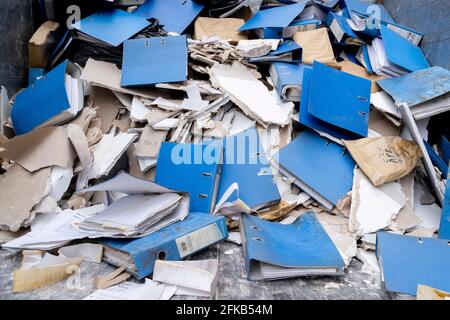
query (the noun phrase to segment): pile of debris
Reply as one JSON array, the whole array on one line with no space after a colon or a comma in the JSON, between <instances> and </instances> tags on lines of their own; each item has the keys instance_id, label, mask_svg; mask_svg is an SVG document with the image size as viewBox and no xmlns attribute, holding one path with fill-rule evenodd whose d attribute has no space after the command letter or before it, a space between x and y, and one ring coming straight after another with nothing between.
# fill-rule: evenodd
<instances>
[{"instance_id":1,"label":"pile of debris","mask_svg":"<svg viewBox=\"0 0 450 320\"><path fill-rule=\"evenodd\" d=\"M120 268L112 274L94 279L98 290L85 299L169 299L174 295L214 296L219 281L217 260L182 260L225 239L242 246L249 280L272 280L308 276L346 276L346 269L354 257L360 260L369 273L378 274L386 289L396 297L443 298L450 289L450 186L444 196L450 155L449 130L427 125L450 110L450 71L430 66L419 46L423 34L396 23L381 5L377 5L378 17L370 16L371 3L354 0L264 1L216 1L147 0L143 5L105 8L72 24L66 31L58 22L46 21L30 39L30 85L9 99L6 89L2 88L0 123L0 232L2 248L23 253L22 267L13 273L13 291L22 292L53 284L68 277L83 260L114 265ZM429 130L439 139L429 138ZM131 276L144 282L129 281Z\"/></svg>"}]
</instances>

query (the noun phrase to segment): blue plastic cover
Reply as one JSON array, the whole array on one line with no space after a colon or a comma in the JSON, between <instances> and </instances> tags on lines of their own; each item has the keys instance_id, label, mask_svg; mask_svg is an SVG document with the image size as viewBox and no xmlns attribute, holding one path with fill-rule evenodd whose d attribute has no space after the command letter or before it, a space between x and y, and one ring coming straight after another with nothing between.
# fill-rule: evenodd
<instances>
[{"instance_id":1,"label":"blue plastic cover","mask_svg":"<svg viewBox=\"0 0 450 320\"><path fill-rule=\"evenodd\" d=\"M125 41L150 25L150 23L145 19L136 15L120 10L116 9L114 10L107 10L96 13L72 25L72 27L89 36L102 41L116 47L123 43Z\"/></svg>"},{"instance_id":2,"label":"blue plastic cover","mask_svg":"<svg viewBox=\"0 0 450 320\"><path fill-rule=\"evenodd\" d=\"M156 170L155 182L170 189L189 193L190 201L190 211L212 213L214 207L216 202L217 189L219 185L218 182L222 163L223 151L222 147L217 145L189 144L179 144L171 142L163 142L161 146L158 158Z\"/></svg>"},{"instance_id":3,"label":"blue plastic cover","mask_svg":"<svg viewBox=\"0 0 450 320\"><path fill-rule=\"evenodd\" d=\"M159 83L181 82L187 80L188 58L188 53L186 36L165 37L157 37L145 39L140 39L126 40L124 47L121 86L126 87L151 85Z\"/></svg>"},{"instance_id":4,"label":"blue plastic cover","mask_svg":"<svg viewBox=\"0 0 450 320\"><path fill-rule=\"evenodd\" d=\"M306 3L298 3L296 4L288 5L271 8L266 9L258 11L258 13L247 21L239 30L240 31L263 28L276 27L286 27L304 10Z\"/></svg>"},{"instance_id":5,"label":"blue plastic cover","mask_svg":"<svg viewBox=\"0 0 450 320\"><path fill-rule=\"evenodd\" d=\"M11 117L15 132L18 136L29 132L41 125L53 117L70 108L70 104L67 95L65 83L65 77L69 61L67 60L59 65L48 73L45 77L38 79L30 86L18 94L12 107Z\"/></svg>"},{"instance_id":6,"label":"blue plastic cover","mask_svg":"<svg viewBox=\"0 0 450 320\"><path fill-rule=\"evenodd\" d=\"M190 0L147 0L144 4L139 7L135 13L137 15L147 19L154 18L158 19L160 24L162 25L167 32L174 32L180 34L184 32L187 27L191 24L204 8L202 5Z\"/></svg>"},{"instance_id":7,"label":"blue plastic cover","mask_svg":"<svg viewBox=\"0 0 450 320\"><path fill-rule=\"evenodd\" d=\"M217 201L220 199L233 183L238 183L239 187L239 193L233 200L240 199L252 209L261 207L267 204L274 203L280 200L280 195L274 180L271 169L260 141L259 135L254 127L222 140L213 142L223 147L224 151L224 158Z\"/></svg>"},{"instance_id":8,"label":"blue plastic cover","mask_svg":"<svg viewBox=\"0 0 450 320\"><path fill-rule=\"evenodd\" d=\"M228 232L226 222L224 216L216 216L194 212L189 214L185 220L177 222L147 236L137 239L103 239L99 242L108 247L129 254L138 270L132 271L139 280L153 273L155 261L157 260L160 253L164 253L166 260L173 261L181 260L201 250L227 238ZM201 242L196 242L197 247L192 248L191 250L180 252L180 248L182 249L192 244L186 243L182 238L194 232L198 233L197 240L200 235Z\"/></svg>"},{"instance_id":9,"label":"blue plastic cover","mask_svg":"<svg viewBox=\"0 0 450 320\"><path fill-rule=\"evenodd\" d=\"M340 71L315 61L313 65L313 69L308 104L308 112L315 117L328 123L346 130L362 137L367 137L368 133L368 129L370 105L371 81Z\"/></svg>"},{"instance_id":10,"label":"blue plastic cover","mask_svg":"<svg viewBox=\"0 0 450 320\"><path fill-rule=\"evenodd\" d=\"M420 238L395 234L387 232L377 232L377 255L383 273L386 289L391 292L407 294L414 296L416 295L418 284L425 285L447 292L450 292L450 246L446 240L435 239L431 238Z\"/></svg>"},{"instance_id":11,"label":"blue plastic cover","mask_svg":"<svg viewBox=\"0 0 450 320\"><path fill-rule=\"evenodd\" d=\"M423 103L450 93L450 71L437 66L431 68L420 70L404 76L391 78L377 81L378 85L395 100L396 103L407 103L409 107L411 107Z\"/></svg>"},{"instance_id":12,"label":"blue plastic cover","mask_svg":"<svg viewBox=\"0 0 450 320\"><path fill-rule=\"evenodd\" d=\"M387 58L389 62L409 71L412 72L429 68L430 66L420 47L415 45L397 33L384 26L381 26L381 34L385 48Z\"/></svg>"},{"instance_id":13,"label":"blue plastic cover","mask_svg":"<svg viewBox=\"0 0 450 320\"><path fill-rule=\"evenodd\" d=\"M340 268L344 267L344 262L339 252L334 244L313 212L302 214L292 225L285 225L274 222L269 222L260 218L245 214L241 214L241 231L244 235L243 240L244 255L246 264L246 267L249 277L251 274L252 261L257 261L284 267L298 268L302 267L309 268L331 267Z\"/></svg>"},{"instance_id":14,"label":"blue plastic cover","mask_svg":"<svg viewBox=\"0 0 450 320\"><path fill-rule=\"evenodd\" d=\"M308 110L310 90L311 86L312 67L305 66L303 74L302 89L300 108L299 117L299 122L307 127L320 132L328 134L338 139L349 140L354 140L359 138L358 136L343 129L330 124L317 118L310 114Z\"/></svg>"},{"instance_id":15,"label":"blue plastic cover","mask_svg":"<svg viewBox=\"0 0 450 320\"><path fill-rule=\"evenodd\" d=\"M352 189L353 183L353 175L355 164L354 160L345 148L320 136L313 131L307 130L298 135L296 139L281 150L281 151L272 157L278 159L278 163L285 169L330 202L335 205Z\"/></svg>"}]
</instances>

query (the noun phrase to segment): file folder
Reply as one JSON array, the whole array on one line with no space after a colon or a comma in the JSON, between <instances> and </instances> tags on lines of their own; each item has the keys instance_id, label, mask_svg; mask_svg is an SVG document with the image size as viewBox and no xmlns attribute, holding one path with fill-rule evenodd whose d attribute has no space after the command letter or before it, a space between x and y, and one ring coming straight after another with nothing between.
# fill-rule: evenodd
<instances>
[{"instance_id":1,"label":"file folder","mask_svg":"<svg viewBox=\"0 0 450 320\"><path fill-rule=\"evenodd\" d=\"M376 4L372 3L363 2L359 0L344 0L345 5L346 9L344 12L346 16L354 21L363 21L364 27L362 25L358 25L362 33L372 37L376 37L380 35L379 26L389 24L395 22L391 15L387 11L383 5ZM380 23L374 22L374 26L371 27L367 26L367 19L374 14L379 14Z\"/></svg>"},{"instance_id":2,"label":"file folder","mask_svg":"<svg viewBox=\"0 0 450 320\"><path fill-rule=\"evenodd\" d=\"M124 50L122 71L121 86L128 87L150 85L161 83L181 82L187 80L188 64L188 53L186 36L176 36L174 37L157 37L145 39L135 39L126 41L124 45Z\"/></svg>"},{"instance_id":3,"label":"file folder","mask_svg":"<svg viewBox=\"0 0 450 320\"><path fill-rule=\"evenodd\" d=\"M74 64L67 60L49 72L43 77L38 79L30 86L18 94L12 107L11 117L14 128L17 135L21 135L31 131L38 126L59 124L75 117L78 112L84 107L84 100L83 87L79 78L81 73L78 67Z\"/></svg>"},{"instance_id":4,"label":"file folder","mask_svg":"<svg viewBox=\"0 0 450 320\"><path fill-rule=\"evenodd\" d=\"M361 45L366 44L353 30L348 23L346 17L338 15L332 12L330 12L327 17L327 24L339 44L350 45Z\"/></svg>"},{"instance_id":5,"label":"file folder","mask_svg":"<svg viewBox=\"0 0 450 320\"><path fill-rule=\"evenodd\" d=\"M358 0L344 0L347 11L348 16L350 19L352 14L357 14L364 17L368 17L373 12L369 10L371 5L376 6L379 10L380 16L380 20L385 23L394 23L394 19L392 17L387 11L383 5L376 4L365 2Z\"/></svg>"},{"instance_id":6,"label":"file folder","mask_svg":"<svg viewBox=\"0 0 450 320\"><path fill-rule=\"evenodd\" d=\"M242 26L238 31L244 31L254 29L267 28L271 27L274 28L278 27L281 28L286 27L304 10L306 3L298 3L294 4L288 5L265 9L259 11Z\"/></svg>"},{"instance_id":7,"label":"file folder","mask_svg":"<svg viewBox=\"0 0 450 320\"><path fill-rule=\"evenodd\" d=\"M198 252L229 237L225 218L221 216L215 216L202 213L191 212L185 220L175 223L145 237L137 239L103 239L99 242L104 245L104 261L118 267L126 267L127 271L139 279L149 276L153 273L155 261L158 260L180 261Z\"/></svg>"},{"instance_id":8,"label":"file folder","mask_svg":"<svg viewBox=\"0 0 450 320\"><path fill-rule=\"evenodd\" d=\"M367 137L368 133L368 129L370 106L371 81L340 71L315 61L313 67L308 105L308 112L317 118L328 123L346 130L361 137Z\"/></svg>"},{"instance_id":9,"label":"file folder","mask_svg":"<svg viewBox=\"0 0 450 320\"><path fill-rule=\"evenodd\" d=\"M255 127L213 143L224 148L224 159L217 199L220 200L232 184L237 183L239 187L239 199L245 203L250 209L257 210L272 205L280 200L280 195L274 180L271 169L260 141L261 140ZM238 199L229 199L233 201Z\"/></svg>"},{"instance_id":10,"label":"file folder","mask_svg":"<svg viewBox=\"0 0 450 320\"><path fill-rule=\"evenodd\" d=\"M450 71L437 66L434 67L414 72L401 77L386 79L377 81L378 85L393 98L396 103L406 103L411 108L437 98L450 94Z\"/></svg>"},{"instance_id":11,"label":"file folder","mask_svg":"<svg viewBox=\"0 0 450 320\"><path fill-rule=\"evenodd\" d=\"M195 19L200 13L203 10L204 6L192 0L148 0L136 10L135 15L145 18L145 19L156 18L167 32L174 32L181 35L185 30Z\"/></svg>"},{"instance_id":12,"label":"file folder","mask_svg":"<svg viewBox=\"0 0 450 320\"><path fill-rule=\"evenodd\" d=\"M387 232L378 232L377 237L376 252L383 276L386 289L390 292L415 296L418 285L426 285L444 291L450 291L450 247L447 240L436 239L432 238L420 238L395 234Z\"/></svg>"},{"instance_id":13,"label":"file folder","mask_svg":"<svg viewBox=\"0 0 450 320\"><path fill-rule=\"evenodd\" d=\"M443 201L443 206L441 219L440 223L439 234L439 238L442 239L449 240L450 242L450 182L449 184L450 178L450 172L449 174L448 172L447 179L446 189Z\"/></svg>"},{"instance_id":14,"label":"file folder","mask_svg":"<svg viewBox=\"0 0 450 320\"><path fill-rule=\"evenodd\" d=\"M365 2L358 0L345 0L346 8L344 12L346 16L353 20L355 23L359 21L354 31L357 31L363 34L373 37L380 37L380 27L385 26L394 31L412 43L418 45L423 38L423 34L407 27L397 24L387 11L383 5ZM373 25L369 26L367 21L370 17L379 13L380 15L380 21L372 20Z\"/></svg>"},{"instance_id":15,"label":"file folder","mask_svg":"<svg viewBox=\"0 0 450 320\"><path fill-rule=\"evenodd\" d=\"M309 212L302 215L291 225L284 225L279 223L271 222L245 214L241 214L240 227L247 276L251 280L272 280L304 276L325 275L343 275L344 262L338 250L313 212Z\"/></svg>"},{"instance_id":16,"label":"file folder","mask_svg":"<svg viewBox=\"0 0 450 320\"><path fill-rule=\"evenodd\" d=\"M99 41L106 44L116 47L120 45L125 41L138 33L150 25L150 24L146 19L119 9L112 10L107 10L96 13L72 25L74 29L78 30L77 38L91 42Z\"/></svg>"},{"instance_id":17,"label":"file folder","mask_svg":"<svg viewBox=\"0 0 450 320\"><path fill-rule=\"evenodd\" d=\"M189 193L190 199L190 211L209 213L213 212L216 201L222 167L223 157L223 149L220 145L186 144L180 144L169 142L163 142L161 146L157 162L155 182L170 189Z\"/></svg>"},{"instance_id":18,"label":"file folder","mask_svg":"<svg viewBox=\"0 0 450 320\"><path fill-rule=\"evenodd\" d=\"M294 184L307 193L325 207L330 210L352 189L353 183L353 174L355 163L351 155L347 152L345 148L320 136L312 131L306 130L299 135L296 139L278 152L272 159L276 159L275 166L279 167L282 174L290 178L294 179Z\"/></svg>"},{"instance_id":19,"label":"file folder","mask_svg":"<svg viewBox=\"0 0 450 320\"><path fill-rule=\"evenodd\" d=\"M267 55L260 57L252 58L248 60L250 63L265 62L277 61L281 62L300 63L302 58L302 49L295 41L291 40L287 40L279 45L277 49L273 51L270 51Z\"/></svg>"},{"instance_id":20,"label":"file folder","mask_svg":"<svg viewBox=\"0 0 450 320\"><path fill-rule=\"evenodd\" d=\"M311 85L312 67L308 66L305 66L303 74L302 88L301 97L300 109L299 114L299 122L305 126L318 132L326 134L338 139L349 140L353 140L358 139L358 136L343 129L332 125L315 117L309 113L308 109L309 103L309 98Z\"/></svg>"},{"instance_id":21,"label":"file folder","mask_svg":"<svg viewBox=\"0 0 450 320\"><path fill-rule=\"evenodd\" d=\"M305 65L298 63L297 64L284 62L273 62L269 70L269 73L275 85L277 91L281 98L285 101L300 102L300 98L302 91L302 87L304 70L310 67Z\"/></svg>"},{"instance_id":22,"label":"file folder","mask_svg":"<svg viewBox=\"0 0 450 320\"><path fill-rule=\"evenodd\" d=\"M429 68L430 66L420 47L415 45L397 33L384 26L381 26L381 34L385 48L387 57L389 62L411 72L412 72Z\"/></svg>"}]
</instances>

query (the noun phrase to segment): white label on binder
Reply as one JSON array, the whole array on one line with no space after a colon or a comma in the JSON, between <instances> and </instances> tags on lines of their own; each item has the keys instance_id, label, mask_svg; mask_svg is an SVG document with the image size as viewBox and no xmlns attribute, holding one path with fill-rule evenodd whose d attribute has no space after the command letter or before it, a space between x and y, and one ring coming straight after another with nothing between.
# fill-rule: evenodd
<instances>
[{"instance_id":1,"label":"white label on binder","mask_svg":"<svg viewBox=\"0 0 450 320\"><path fill-rule=\"evenodd\" d=\"M185 236L176 239L176 242L180 257L183 258L214 243L218 241L222 238L222 234L217 225L218 224L212 224L207 226L193 232Z\"/></svg>"}]
</instances>

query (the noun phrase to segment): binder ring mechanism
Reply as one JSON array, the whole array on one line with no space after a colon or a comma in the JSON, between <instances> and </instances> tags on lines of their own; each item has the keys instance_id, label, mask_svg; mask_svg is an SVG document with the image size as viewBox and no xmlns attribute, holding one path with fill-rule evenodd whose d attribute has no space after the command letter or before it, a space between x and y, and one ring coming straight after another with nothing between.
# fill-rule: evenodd
<instances>
[{"instance_id":1,"label":"binder ring mechanism","mask_svg":"<svg viewBox=\"0 0 450 320\"><path fill-rule=\"evenodd\" d=\"M161 250L161 251L158 252L157 257L158 260L165 260L167 256L166 252Z\"/></svg>"},{"instance_id":2,"label":"binder ring mechanism","mask_svg":"<svg viewBox=\"0 0 450 320\"><path fill-rule=\"evenodd\" d=\"M263 243L265 241L261 238L257 237L253 237L252 240L254 240L254 241Z\"/></svg>"}]
</instances>

